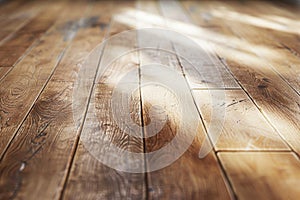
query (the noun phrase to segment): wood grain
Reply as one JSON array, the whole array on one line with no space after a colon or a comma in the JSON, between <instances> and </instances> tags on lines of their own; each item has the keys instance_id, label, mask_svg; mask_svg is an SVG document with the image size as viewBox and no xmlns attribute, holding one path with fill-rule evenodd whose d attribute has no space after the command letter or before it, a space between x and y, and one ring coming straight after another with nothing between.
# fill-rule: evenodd
<instances>
[{"instance_id":1,"label":"wood grain","mask_svg":"<svg viewBox=\"0 0 300 200\"><path fill-rule=\"evenodd\" d=\"M298 186L300 178L300 163L298 158L292 153L267 153L257 152L255 153L219 153L220 158L231 181L237 196L240 199L296 199L300 196L300 191Z\"/></svg>"},{"instance_id":2,"label":"wood grain","mask_svg":"<svg viewBox=\"0 0 300 200\"><path fill-rule=\"evenodd\" d=\"M112 168L101 163L98 156L103 155L110 156L105 159L113 158L116 155L110 155L110 152L104 151L107 147L106 145L96 146L90 146L89 142L97 143L100 137L105 139L109 145L114 145L126 151L143 152L143 145L140 140L134 140L129 137L128 131L125 132L126 129L120 129L115 122L112 114L110 102L113 88L106 84L96 84L95 89L91 103L89 105L89 112L87 115L81 136L87 138L80 140L74 159L74 163L71 169L71 173L68 182L64 196L64 199L122 199L126 198L133 199L145 199L145 178L144 174L135 174L119 171ZM114 165L118 166L123 165L126 169L126 166L130 160L118 159L114 159ZM139 109L134 112L139 114ZM137 106L139 106L139 101L137 101ZM137 76L135 80L139 80ZM137 86L138 82L135 83Z\"/></svg>"},{"instance_id":3,"label":"wood grain","mask_svg":"<svg viewBox=\"0 0 300 200\"><path fill-rule=\"evenodd\" d=\"M214 126L216 125L222 127L220 134L215 147L217 151L230 150L238 151L245 150L253 150L257 151L268 150L289 150L289 149L279 135L268 123L253 103L245 93L244 91L235 91L225 90L225 100L220 99L216 100L221 96L220 91L193 90L193 93L200 111L204 120L206 127ZM225 110L224 122L221 120L213 118L218 118L223 115L213 113L217 106L221 109Z\"/></svg>"},{"instance_id":4,"label":"wood grain","mask_svg":"<svg viewBox=\"0 0 300 200\"><path fill-rule=\"evenodd\" d=\"M278 2L260 1L95 1L17 1L0 2L0 199L297 199L300 194L299 186L300 125L300 84L299 8ZM213 118L212 108L222 108L226 115L224 124L218 124L223 128L215 148L203 158L198 151L211 150L211 141L215 139L210 129ZM146 172L177 154L179 149L188 143L188 149L170 165L152 172ZM120 38L107 41L105 48L95 51L88 63L83 62L96 45L111 37ZM137 28L159 28L170 32L166 34L158 34L150 29L118 35L122 32ZM137 161L130 155L123 155L110 151L113 146L125 152L140 153ZM122 168L126 171L145 170L145 173L128 173L114 168ZM193 41L202 48L189 47L188 40ZM101 65L119 56L103 70ZM172 30L183 36L173 40ZM216 112L216 118L223 120L222 112ZM141 48L130 53L120 54L135 48ZM220 98L219 92L224 92L226 99ZM128 118L132 124L119 122ZM149 154L160 150L171 150L155 154ZM193 66L180 56L184 56L192 62ZM194 139L189 146L191 135Z\"/></svg>"}]
</instances>

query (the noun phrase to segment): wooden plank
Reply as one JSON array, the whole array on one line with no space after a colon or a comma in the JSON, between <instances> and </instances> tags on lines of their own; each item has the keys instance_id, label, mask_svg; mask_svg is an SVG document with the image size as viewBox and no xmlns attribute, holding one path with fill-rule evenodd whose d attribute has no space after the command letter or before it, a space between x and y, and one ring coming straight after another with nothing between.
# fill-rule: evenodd
<instances>
[{"instance_id":1,"label":"wooden plank","mask_svg":"<svg viewBox=\"0 0 300 200\"><path fill-rule=\"evenodd\" d=\"M119 35L120 39L114 40L109 41L104 50L104 56L101 61L103 66L107 65L117 57L118 59L114 61L101 77L99 72L95 83L110 83L113 85L117 83L121 80L123 74L125 74L132 69L138 66L136 55L132 54L126 54L121 56L122 53L132 50L132 48L136 47L136 38L133 37L136 35L134 32L129 32L129 34L124 34L120 36ZM112 23L110 29L109 36L115 36L121 32L130 30L136 26L135 21L129 24L125 23L121 20L126 11L131 9L132 11L134 3L130 2L128 5L123 7L119 13L116 13L113 17ZM131 20L137 20L134 18ZM120 71L117 74L116 71Z\"/></svg>"},{"instance_id":2,"label":"wooden plank","mask_svg":"<svg viewBox=\"0 0 300 200\"><path fill-rule=\"evenodd\" d=\"M220 57L224 58L224 64L227 65L237 79L267 118L294 150L300 153L300 145L299 141L300 129L299 121L300 117L299 104L300 106L300 98L295 91L272 70L267 62L252 53L241 51L238 46L232 47L214 43L214 48ZM205 4L190 2L196 8L190 12L192 18L197 22L197 18L201 17L201 11L197 9L202 6L202 9ZM218 31L226 29L221 22Z\"/></svg>"},{"instance_id":3,"label":"wooden plank","mask_svg":"<svg viewBox=\"0 0 300 200\"><path fill-rule=\"evenodd\" d=\"M57 22L41 40L41 41L22 61L15 66L5 78L1 80L0 89L0 94L1 101L0 105L1 111L1 126L0 130L1 134L0 147L0 155L2 155L10 141L32 106L37 97L43 89L54 69L60 60L64 50L70 42L65 40L65 37L77 31L77 29L70 31L72 32L61 29L65 26L69 26L69 20L76 20L82 12L68 13L62 15L62 20Z\"/></svg>"},{"instance_id":4,"label":"wooden plank","mask_svg":"<svg viewBox=\"0 0 300 200\"><path fill-rule=\"evenodd\" d=\"M299 159L292 153L264 153L260 152L250 153L224 153L226 152L218 154L222 162L230 180L233 186L238 199L297 199L300 194L299 184L300 176L300 164Z\"/></svg>"},{"instance_id":5,"label":"wooden plank","mask_svg":"<svg viewBox=\"0 0 300 200\"><path fill-rule=\"evenodd\" d=\"M55 21L57 16L57 12L61 9L62 3L56 4L50 4L47 10L42 14L37 16L25 26L20 29L9 39L5 41L5 43L0 46L0 67L12 67L19 59L32 44L43 34L48 30L48 28L52 26Z\"/></svg>"},{"instance_id":6,"label":"wooden plank","mask_svg":"<svg viewBox=\"0 0 300 200\"><path fill-rule=\"evenodd\" d=\"M279 135L268 123L253 103L245 93L243 90L236 91L225 90L225 100L217 100L218 96L221 96L219 91L194 90L193 93L202 116L206 127L209 127L215 125L222 127L221 132L216 144L215 149L219 151L227 150L226 151L254 150L256 151L267 150L289 150L289 149ZM216 117L215 113L213 113L216 106L220 106L220 108L225 110L224 123L222 120L218 121L211 117Z\"/></svg>"},{"instance_id":7,"label":"wooden plank","mask_svg":"<svg viewBox=\"0 0 300 200\"><path fill-rule=\"evenodd\" d=\"M165 89L169 86L166 81L160 78L163 70L159 72L150 70L148 65L152 63L159 63L168 67L176 73L178 77L177 81L185 86L186 95L190 95L190 101L185 102L193 112L189 113L192 116L196 115L195 121L201 123L190 93L189 88L182 75L181 68L175 55L162 52L159 49L155 51L143 50L139 52L141 65L141 92L143 113L144 133L146 137L145 142L146 154L163 148L172 142L177 133L184 136L178 142L185 143L192 132L196 131L196 136L192 143L179 159L170 165L157 171L147 173L147 194L149 199L218 199L222 197L224 199L229 199L229 195L219 167L212 151L208 156L203 159L198 158L200 147L204 140L205 133L203 127L199 123L195 130L189 130L195 122L191 122L187 119L184 119L186 123L182 123L179 121L181 117L178 108L178 104L175 99L180 97L175 95L172 92ZM150 14L159 14L157 2L149 2L139 1L138 8ZM160 163L160 159L164 159L165 154L163 153L157 157L152 156L146 157L147 169L150 170L154 163ZM172 44L166 37L157 44L161 49L172 50ZM140 47L146 47L144 41L145 35L139 35ZM147 86L148 83L158 83L163 84L163 87L157 86ZM170 79L173 74L163 75L165 78ZM158 111L151 106L155 105L161 110ZM176 145L171 147L176 149ZM178 133L179 128L182 132Z\"/></svg>"},{"instance_id":8,"label":"wooden plank","mask_svg":"<svg viewBox=\"0 0 300 200\"><path fill-rule=\"evenodd\" d=\"M227 189L215 157L213 153L209 153L205 158L199 160L198 154L202 139L197 136L193 143L185 153L175 162L171 165L158 171L152 172L148 174L148 193L149 199L230 199L228 190ZM147 151L152 151L162 146L164 142L160 142L162 138L157 136L158 139L152 139L151 144L149 139L147 147ZM167 132L160 132L168 135L163 138L169 141L170 134L174 134L175 133Z\"/></svg>"},{"instance_id":9,"label":"wooden plank","mask_svg":"<svg viewBox=\"0 0 300 200\"><path fill-rule=\"evenodd\" d=\"M143 153L143 148L142 139L132 137L125 128L117 125L112 112L112 95L115 88L124 74L131 70L134 72L131 81L123 83L125 87L130 85L138 88L139 81L137 64L138 66L137 54L133 53L125 56L113 62L104 74L99 73L93 90L89 107L79 143L63 197L63 199L122 199L126 198L133 199L145 199L145 174L140 174L128 173L111 168L103 163L102 164L97 156L102 155L106 155L113 161L115 165L126 167L131 160L124 158L111 159L117 155L111 155L107 148L114 145L126 151L130 151L138 153ZM109 36L119 33L126 30L130 29L130 26L118 22L116 15L121 15L128 10L133 8L133 2L119 2L119 6L115 8L111 2L107 14L106 19L113 18L109 31ZM124 38L124 40L116 40L107 43L104 50L104 54L110 58L111 54L114 50L117 53L125 49L129 49L135 45L135 38ZM136 116L137 123L140 124L140 101L138 95L132 102L135 106L132 115ZM88 141L93 141L96 145L100 137L108 141L105 145L99 145L92 151ZM123 116L129 114L121 110L117 113ZM103 2L96 3L96 7L103 7ZM142 165L144 164L143 157L141 157ZM101 63L105 59L102 55ZM106 25L109 22L105 21Z\"/></svg>"}]
</instances>

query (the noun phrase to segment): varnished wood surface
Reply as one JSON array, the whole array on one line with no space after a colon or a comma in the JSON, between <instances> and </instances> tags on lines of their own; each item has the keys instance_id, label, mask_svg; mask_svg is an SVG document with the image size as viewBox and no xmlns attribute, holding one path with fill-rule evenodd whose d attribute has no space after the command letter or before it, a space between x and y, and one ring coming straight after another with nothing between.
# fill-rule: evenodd
<instances>
[{"instance_id":1,"label":"varnished wood surface","mask_svg":"<svg viewBox=\"0 0 300 200\"><path fill-rule=\"evenodd\" d=\"M265 1L72 1L5 1L0 4L0 199L239 199L299 199L300 193L300 122L300 7ZM183 138L181 142L195 134L195 138L187 150L171 165L153 172L133 173L118 171L100 162L95 154L87 148L86 142L97 143L94 139L99 136L108 141L107 145L97 146L96 152L109 155L107 148L113 145L127 151L146 154L160 149L172 141L178 130L182 130ZM189 38L202 47L197 51L184 49L195 68L179 55L182 41L174 41L167 35L160 35L161 41L153 39L151 35L134 34L129 38L122 38L106 43L103 50L94 55L87 68L83 69L85 59L98 44L119 33L138 28L160 28L175 31ZM123 90L129 87L137 88L130 101L130 118L138 125L137 136L132 136L127 126L116 123L112 107L118 106L118 116L125 119L128 114L124 110L122 98L112 102L115 89ZM174 85L181 83L186 95L186 108L192 117L181 118L178 100L170 90L160 86L148 87L153 81ZM168 82L168 74L163 77L159 72L148 70L147 65L154 63L170 67L179 77L174 83ZM106 62L106 58L134 48L141 49L129 53L112 62L103 74L98 65ZM151 158L141 155L139 164L146 170L165 157ZM217 124L221 127L219 138L209 128L214 122L216 114L211 111L217 107L223 109L224 113L217 113ZM125 168L132 165L130 158L113 159L113 164ZM214 147L205 158L199 158L199 151L203 144ZM129 79L118 85L128 71L132 73ZM158 49L145 50L147 42ZM77 89L79 77L85 85Z\"/></svg>"}]
</instances>

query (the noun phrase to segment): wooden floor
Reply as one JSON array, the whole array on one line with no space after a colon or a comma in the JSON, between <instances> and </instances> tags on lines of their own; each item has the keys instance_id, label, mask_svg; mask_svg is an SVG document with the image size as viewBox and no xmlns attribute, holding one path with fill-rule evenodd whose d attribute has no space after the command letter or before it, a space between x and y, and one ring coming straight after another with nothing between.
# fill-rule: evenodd
<instances>
[{"instance_id":1,"label":"wooden floor","mask_svg":"<svg viewBox=\"0 0 300 200\"><path fill-rule=\"evenodd\" d=\"M187 199L287 199L296 200L300 198L300 15L300 7L271 2L257 1L100 1L25 1L5 1L0 4L0 67L0 199ZM97 119L112 143L135 152L152 152L162 147L172 139L177 121L171 114L167 125L154 137L143 139L135 139L120 131L114 122L109 109L115 82L109 80L120 78L126 69L136 70L137 76L131 81L137 86L147 79L147 71L144 66L149 62L148 56L179 71L189 86L187 92L192 94L195 103L187 106L197 110L199 115L196 119L201 125L195 131L196 136L191 146L177 161L165 168L150 173L128 173L115 170L98 161L85 147L81 139ZM100 43L111 36L126 30L154 27L170 29L187 36L202 44L207 54L222 74L224 84L219 85L220 81L213 76L205 76L209 66L203 66L204 76L200 78L176 55L167 55L155 51L149 54L133 53L113 64L105 80L98 79L96 68L90 72L91 85L81 93L80 105L75 110L79 117L74 120L74 94L80 69L87 55ZM225 116L223 128L214 148L206 157L200 159L198 155L207 135L213 140L208 128L211 120L211 104L209 91L225 91ZM148 120L147 105L142 101L153 98L170 105L173 98L159 91L148 91L140 87L140 96L133 100L140 106L134 113L140 122L142 133L151 134L151 130L144 127ZM138 38L126 38L121 44L106 46L104 51L111 52L137 45ZM96 109L97 115L92 115L89 106ZM99 127L91 131L100 131Z\"/></svg>"}]
</instances>

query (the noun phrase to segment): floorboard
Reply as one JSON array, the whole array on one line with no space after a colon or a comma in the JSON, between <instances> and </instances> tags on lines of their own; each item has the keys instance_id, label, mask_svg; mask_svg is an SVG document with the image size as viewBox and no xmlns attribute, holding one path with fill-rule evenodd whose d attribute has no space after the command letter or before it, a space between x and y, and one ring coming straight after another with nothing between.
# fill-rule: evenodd
<instances>
[{"instance_id":1,"label":"floorboard","mask_svg":"<svg viewBox=\"0 0 300 200\"><path fill-rule=\"evenodd\" d=\"M0 199L146 199L298 199L300 178L300 56L299 33L300 7L280 1L196 1L162 0L68 1L34 1L16 0L0 2ZM95 49L101 42L103 47Z\"/></svg>"}]
</instances>

